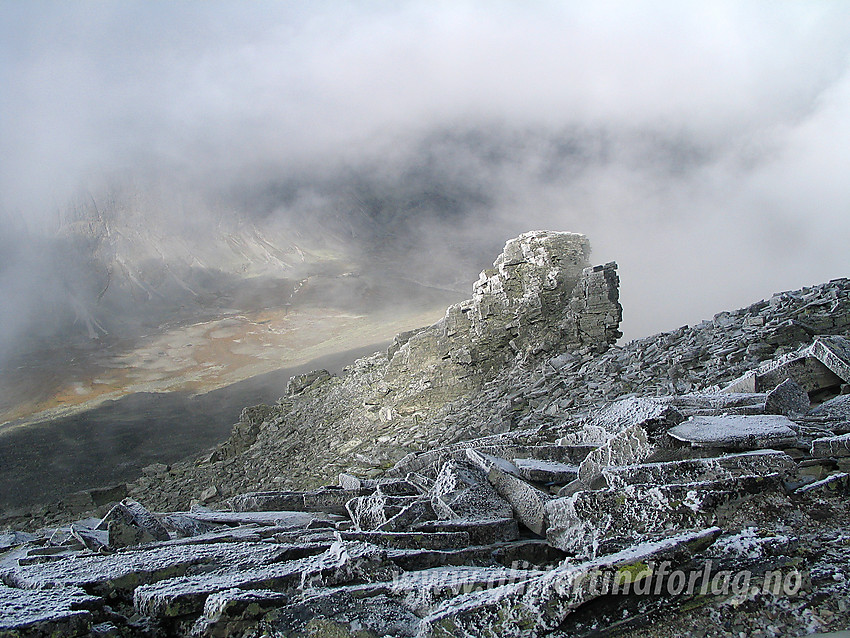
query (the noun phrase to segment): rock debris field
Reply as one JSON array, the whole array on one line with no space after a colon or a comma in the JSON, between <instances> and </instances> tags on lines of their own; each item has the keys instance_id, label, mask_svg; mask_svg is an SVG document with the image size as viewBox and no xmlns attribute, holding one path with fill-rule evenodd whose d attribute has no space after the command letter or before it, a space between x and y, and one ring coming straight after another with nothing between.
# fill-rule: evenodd
<instances>
[{"instance_id":1,"label":"rock debris field","mask_svg":"<svg viewBox=\"0 0 850 638\"><path fill-rule=\"evenodd\" d=\"M472 299L454 306L435 325L397 336L387 352L360 359L338 376L319 371L293 378L277 405L246 408L228 441L198 458L146 468L138 482L69 495L61 502L3 519L0 535L0 636L278 636L282 637L581 636L787 636L850 629L850 281L843 279L787 293L693 326L616 347L621 312L615 264L589 265L589 245L582 235L540 231L514 238L474 285Z\"/></svg>"}]
</instances>

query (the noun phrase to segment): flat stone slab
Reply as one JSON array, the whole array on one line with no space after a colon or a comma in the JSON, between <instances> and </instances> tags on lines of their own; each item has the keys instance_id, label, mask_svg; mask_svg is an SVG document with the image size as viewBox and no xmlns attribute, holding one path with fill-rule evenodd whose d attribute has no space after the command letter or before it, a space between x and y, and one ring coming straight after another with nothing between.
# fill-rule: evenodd
<instances>
[{"instance_id":1,"label":"flat stone slab","mask_svg":"<svg viewBox=\"0 0 850 638\"><path fill-rule=\"evenodd\" d=\"M262 565L277 560L286 553L286 546L274 545L266 543L214 543L207 545L194 544L160 547L152 549L130 549L106 556L74 556L53 561L43 565L28 565L0 572L0 580L8 585L26 589L44 589L71 586L85 587L90 591L95 590L110 593L116 590L131 590L141 583L147 583L184 574L193 565Z\"/></svg>"},{"instance_id":2,"label":"flat stone slab","mask_svg":"<svg viewBox=\"0 0 850 638\"><path fill-rule=\"evenodd\" d=\"M793 446L797 440L793 422L785 416L779 415L726 415L724 416L696 416L668 430L668 434L675 439L690 444L695 447L713 447L729 449L746 450Z\"/></svg>"},{"instance_id":3,"label":"flat stone slab","mask_svg":"<svg viewBox=\"0 0 850 638\"><path fill-rule=\"evenodd\" d=\"M367 531L363 532L351 531L349 532L339 532L340 539L344 541L360 541L383 547L423 549L459 549L470 545L470 534L465 531L443 532L389 532Z\"/></svg>"},{"instance_id":4,"label":"flat stone slab","mask_svg":"<svg viewBox=\"0 0 850 638\"><path fill-rule=\"evenodd\" d=\"M364 577L370 569L378 569L384 563L385 553L375 546L364 543L337 542L322 554L291 561L265 565L261 567L243 568L236 561L228 568L212 573L165 580L137 587L133 594L134 606L139 613L155 617L175 617L193 613L201 613L210 595L232 589L268 589L285 592L312 587L323 587L341 584Z\"/></svg>"},{"instance_id":5,"label":"flat stone slab","mask_svg":"<svg viewBox=\"0 0 850 638\"><path fill-rule=\"evenodd\" d=\"M504 518L502 519L476 520L452 520L434 521L418 524L413 531L430 532L463 532L468 533L471 545L492 545L498 543L514 541L519 537L519 532L517 522L514 518Z\"/></svg>"},{"instance_id":6,"label":"flat stone slab","mask_svg":"<svg viewBox=\"0 0 850 638\"><path fill-rule=\"evenodd\" d=\"M707 458L702 458L614 467L604 469L603 474L609 487L620 488L634 484L661 485L680 483L691 483L727 479L745 475L766 475L786 472L796 467L794 460L784 452L773 450L760 450L750 452Z\"/></svg>"},{"instance_id":7,"label":"flat stone slab","mask_svg":"<svg viewBox=\"0 0 850 638\"><path fill-rule=\"evenodd\" d=\"M101 607L104 602L102 598L90 595L78 587L59 587L43 590L32 590L12 588L0 584L0 636L64 636L87 635L91 622L91 610Z\"/></svg>"},{"instance_id":8,"label":"flat stone slab","mask_svg":"<svg viewBox=\"0 0 850 638\"><path fill-rule=\"evenodd\" d=\"M244 525L248 524L261 525L269 525L304 528L318 519L332 523L343 518L333 514L317 512L289 511L234 512L202 511L193 511L185 514L188 517L202 522L233 525Z\"/></svg>"},{"instance_id":9,"label":"flat stone slab","mask_svg":"<svg viewBox=\"0 0 850 638\"><path fill-rule=\"evenodd\" d=\"M513 459L513 463L519 472L521 477L529 481L550 484L563 485L575 480L578 476L578 466L559 462L535 459L519 458Z\"/></svg>"},{"instance_id":10,"label":"flat stone slab","mask_svg":"<svg viewBox=\"0 0 850 638\"><path fill-rule=\"evenodd\" d=\"M270 491L246 493L232 497L229 502L234 511L239 512L287 511L322 512L346 515L346 503L354 498L371 494L378 487L358 487L351 489L339 487L326 487L320 489L302 492L298 491ZM401 487L409 485L402 481L396 481L386 486L385 494L392 490L392 494L417 494L412 485L405 490Z\"/></svg>"},{"instance_id":11,"label":"flat stone slab","mask_svg":"<svg viewBox=\"0 0 850 638\"><path fill-rule=\"evenodd\" d=\"M835 457L839 458L844 457L850 457L850 433L838 436L820 438L812 441L811 450L812 456L818 458Z\"/></svg>"}]
</instances>

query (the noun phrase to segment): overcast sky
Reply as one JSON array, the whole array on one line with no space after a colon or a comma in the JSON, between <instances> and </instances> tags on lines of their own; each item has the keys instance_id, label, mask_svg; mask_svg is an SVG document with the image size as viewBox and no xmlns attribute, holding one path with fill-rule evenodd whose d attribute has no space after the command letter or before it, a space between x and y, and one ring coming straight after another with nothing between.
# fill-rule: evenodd
<instances>
[{"instance_id":1,"label":"overcast sky","mask_svg":"<svg viewBox=\"0 0 850 638\"><path fill-rule=\"evenodd\" d=\"M542 227L587 233L597 262L619 261L627 337L635 337L693 322L781 291L850 274L850 3L841 1L488 2L49 2L0 0L0 224L26 223L31 233L53 233L56 211L82 186L90 189L111 174L166 173L193 185L250 182L258 177L313 180L344 169L390 174L399 166L415 166L426 148L433 162L488 193L485 234L503 241L518 232ZM453 221L463 235L475 236L481 205ZM477 142L432 142L473 131ZM421 236L425 244L446 228Z\"/></svg>"}]
</instances>

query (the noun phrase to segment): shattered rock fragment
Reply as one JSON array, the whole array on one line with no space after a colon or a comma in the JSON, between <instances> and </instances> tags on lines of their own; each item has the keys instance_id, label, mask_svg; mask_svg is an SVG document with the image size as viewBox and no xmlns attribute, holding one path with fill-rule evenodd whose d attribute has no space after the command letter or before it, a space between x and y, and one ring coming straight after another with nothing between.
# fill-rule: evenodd
<instances>
[{"instance_id":1,"label":"shattered rock fragment","mask_svg":"<svg viewBox=\"0 0 850 638\"><path fill-rule=\"evenodd\" d=\"M614 435L607 442L591 452L579 466L576 484L570 487L568 491L591 485L594 479L600 476L603 469L607 467L637 463L648 457L652 452L654 448L649 441L646 431L638 424L633 424Z\"/></svg>"}]
</instances>

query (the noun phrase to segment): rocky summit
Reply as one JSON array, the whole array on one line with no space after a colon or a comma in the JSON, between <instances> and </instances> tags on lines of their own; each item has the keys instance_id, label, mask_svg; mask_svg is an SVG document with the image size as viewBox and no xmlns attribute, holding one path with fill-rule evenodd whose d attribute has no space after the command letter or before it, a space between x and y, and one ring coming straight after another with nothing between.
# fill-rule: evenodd
<instances>
[{"instance_id":1,"label":"rocky summit","mask_svg":"<svg viewBox=\"0 0 850 638\"><path fill-rule=\"evenodd\" d=\"M849 628L850 620L850 279L777 295L693 326L620 345L617 264L590 265L587 238L573 233L530 232L508 242L492 268L481 273L470 300L451 306L437 324L397 336L387 350L357 361L337 376L321 370L293 378L277 405L246 407L229 440L196 459L147 467L138 482L75 494L48 508L6 519L0 538L0 636L226 636L325 637L538 636L790 636Z\"/></svg>"}]
</instances>

